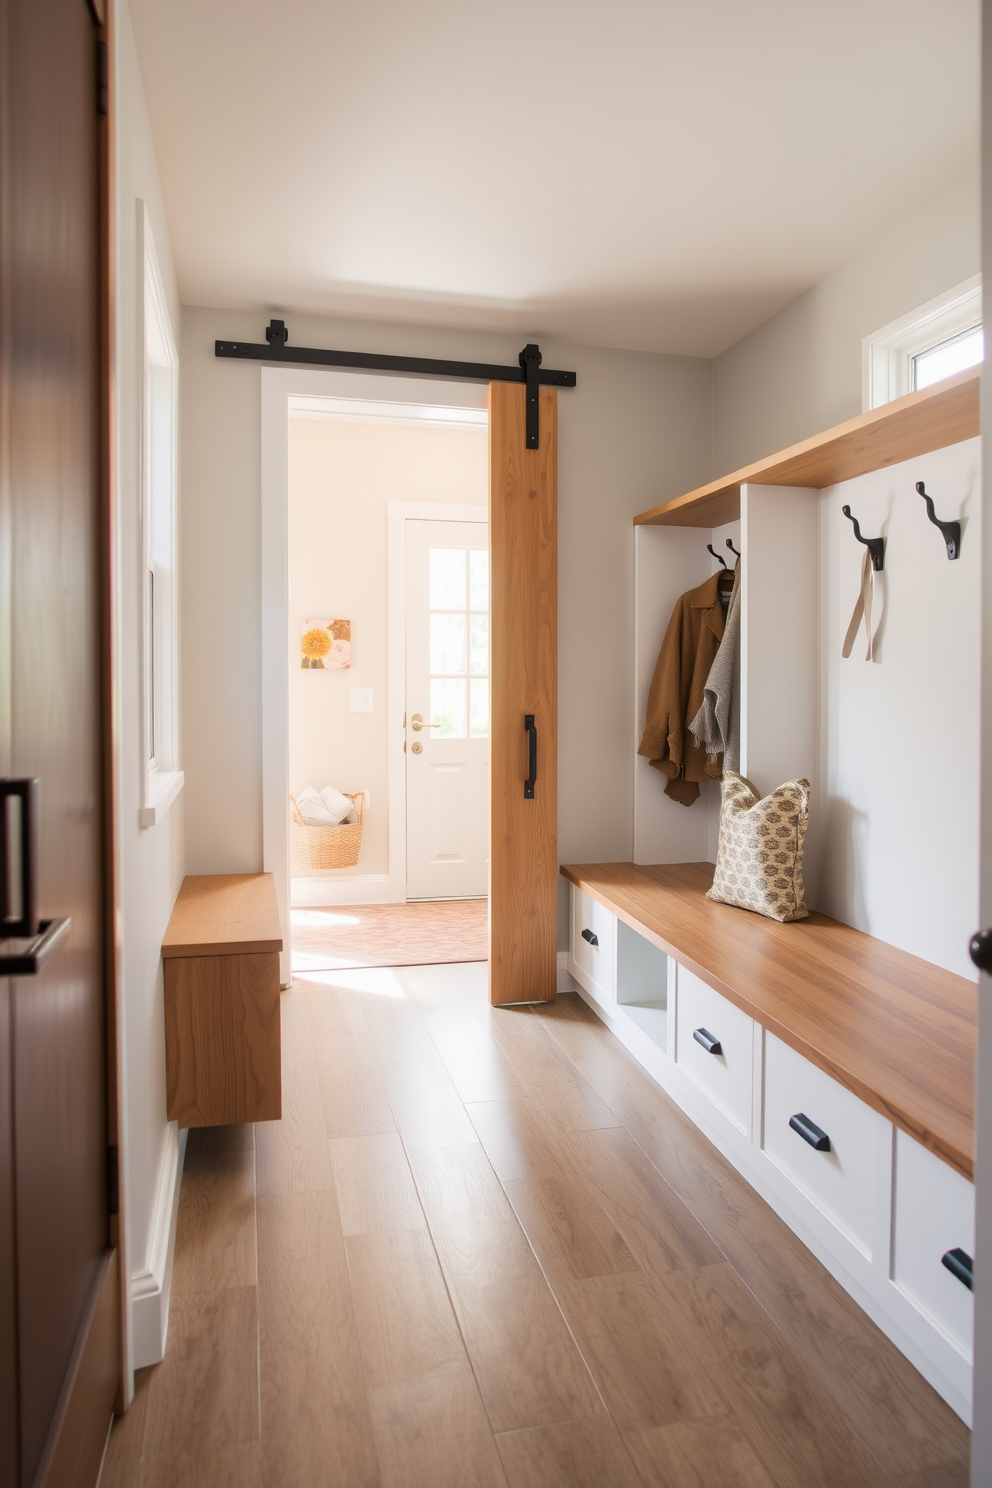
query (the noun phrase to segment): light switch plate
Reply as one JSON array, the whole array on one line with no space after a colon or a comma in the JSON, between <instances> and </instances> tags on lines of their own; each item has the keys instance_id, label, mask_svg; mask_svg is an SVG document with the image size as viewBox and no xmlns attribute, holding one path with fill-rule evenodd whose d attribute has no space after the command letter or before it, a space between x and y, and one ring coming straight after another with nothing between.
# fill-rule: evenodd
<instances>
[{"instance_id":1,"label":"light switch plate","mask_svg":"<svg viewBox=\"0 0 992 1488\"><path fill-rule=\"evenodd\" d=\"M373 694L372 689L352 688L350 692L350 712L373 712Z\"/></svg>"}]
</instances>

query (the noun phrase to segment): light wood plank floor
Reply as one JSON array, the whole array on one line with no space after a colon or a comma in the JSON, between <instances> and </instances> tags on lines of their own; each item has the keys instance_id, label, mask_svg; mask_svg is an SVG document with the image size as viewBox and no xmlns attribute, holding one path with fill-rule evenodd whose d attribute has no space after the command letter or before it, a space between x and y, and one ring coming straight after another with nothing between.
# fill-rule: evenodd
<instances>
[{"instance_id":1,"label":"light wood plank floor","mask_svg":"<svg viewBox=\"0 0 992 1488\"><path fill-rule=\"evenodd\" d=\"M281 1123L190 1132L182 1187L167 1359L139 1374L134 1405L112 1432L101 1488L753 1488L965 1488L969 1437L959 1420L573 993L542 1009L490 1010L482 964L328 974L283 996L285 1113Z\"/></svg>"}]
</instances>

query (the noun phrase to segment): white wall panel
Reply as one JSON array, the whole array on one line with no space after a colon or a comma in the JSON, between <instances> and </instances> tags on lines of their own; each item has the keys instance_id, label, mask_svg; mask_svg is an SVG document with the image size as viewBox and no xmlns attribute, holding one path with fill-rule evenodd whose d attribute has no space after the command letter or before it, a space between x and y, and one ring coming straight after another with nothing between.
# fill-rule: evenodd
<instances>
[{"instance_id":1,"label":"white wall panel","mask_svg":"<svg viewBox=\"0 0 992 1488\"><path fill-rule=\"evenodd\" d=\"M823 764L823 847L818 907L859 929L960 974L975 976L966 947L978 923L980 710L981 440L975 439L826 489L820 497L821 585L821 753ZM849 503L866 536L886 536L885 568L876 578L875 659L865 662L863 632L849 660L841 657L842 643L860 585L862 551L841 508ZM963 518L962 556L952 563L915 487L923 479L942 519Z\"/></svg>"},{"instance_id":2,"label":"white wall panel","mask_svg":"<svg viewBox=\"0 0 992 1488\"><path fill-rule=\"evenodd\" d=\"M741 490L743 555L741 770L764 796L789 779L808 778L814 788L805 854L804 877L808 903L815 899L817 851L820 822L818 767L819 658L818 651L818 493L815 489L748 485Z\"/></svg>"}]
</instances>

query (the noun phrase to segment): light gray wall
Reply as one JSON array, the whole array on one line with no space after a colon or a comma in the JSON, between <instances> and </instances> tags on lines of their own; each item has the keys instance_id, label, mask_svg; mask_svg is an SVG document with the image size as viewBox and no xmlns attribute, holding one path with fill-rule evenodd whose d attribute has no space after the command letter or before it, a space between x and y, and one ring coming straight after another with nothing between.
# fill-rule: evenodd
<instances>
[{"instance_id":1,"label":"light gray wall","mask_svg":"<svg viewBox=\"0 0 992 1488\"><path fill-rule=\"evenodd\" d=\"M116 280L118 425L117 545L115 554L118 601L114 644L118 677L117 720L120 741L117 824L122 920L122 984L121 1015L123 1128L121 1133L126 1257L130 1285L151 1267L157 1197L168 1172L170 1143L175 1162L176 1129L166 1121L163 995L160 950L163 936L183 875L183 795L154 829L138 826L143 784L141 658L143 554L141 516L141 439L143 388L141 329L144 272L139 262L138 202L147 204L177 347L180 333L180 301L143 90L127 4L117 5L117 185Z\"/></svg>"},{"instance_id":2,"label":"light gray wall","mask_svg":"<svg viewBox=\"0 0 992 1488\"><path fill-rule=\"evenodd\" d=\"M973 175L882 237L715 359L713 366L713 474L722 475L862 412L862 338L980 271L979 182Z\"/></svg>"},{"instance_id":3,"label":"light gray wall","mask_svg":"<svg viewBox=\"0 0 992 1488\"><path fill-rule=\"evenodd\" d=\"M559 850L562 861L628 859L632 854L633 768L633 514L705 480L710 472L710 365L709 361L542 343L545 364L577 370L578 387L560 393L559 550ZM183 313L182 445L182 581L184 754L188 872L250 871L261 868L260 487L260 377L258 365L215 359L214 338L261 341L267 315L186 307ZM286 316L293 344L515 363L523 338L326 319L294 314Z\"/></svg>"}]
</instances>

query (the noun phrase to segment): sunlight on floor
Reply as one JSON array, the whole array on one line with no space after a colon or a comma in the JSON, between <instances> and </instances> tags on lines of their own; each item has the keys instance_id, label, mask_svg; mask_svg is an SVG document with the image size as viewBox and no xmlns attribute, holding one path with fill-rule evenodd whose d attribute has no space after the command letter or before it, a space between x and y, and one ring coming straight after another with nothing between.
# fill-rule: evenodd
<instances>
[{"instance_id":1,"label":"sunlight on floor","mask_svg":"<svg viewBox=\"0 0 992 1488\"><path fill-rule=\"evenodd\" d=\"M316 971L324 971L329 973L337 969L347 971L364 965L361 961L348 959L328 952L308 952L294 949L292 953L292 969L295 974L303 974Z\"/></svg>"},{"instance_id":2,"label":"sunlight on floor","mask_svg":"<svg viewBox=\"0 0 992 1488\"><path fill-rule=\"evenodd\" d=\"M408 995L395 971L390 968L371 968L339 971L335 970L312 971L296 974L296 960L294 956L294 979L312 986L351 991L396 999L406 999Z\"/></svg>"},{"instance_id":3,"label":"sunlight on floor","mask_svg":"<svg viewBox=\"0 0 992 1488\"><path fill-rule=\"evenodd\" d=\"M360 916L344 914L325 910L313 910L293 909L290 914L291 926L329 926L334 927L359 925L363 922Z\"/></svg>"}]
</instances>

